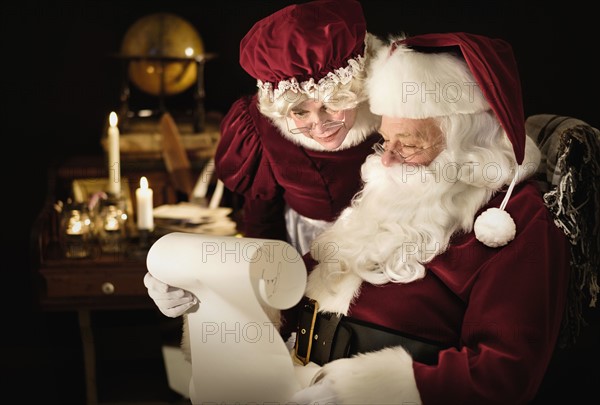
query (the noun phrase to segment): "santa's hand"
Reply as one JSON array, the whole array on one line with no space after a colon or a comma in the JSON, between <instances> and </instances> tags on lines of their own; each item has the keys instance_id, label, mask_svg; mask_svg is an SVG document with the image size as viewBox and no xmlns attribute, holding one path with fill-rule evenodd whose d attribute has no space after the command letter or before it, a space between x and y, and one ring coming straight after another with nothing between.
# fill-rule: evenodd
<instances>
[{"instance_id":1,"label":"santa's hand","mask_svg":"<svg viewBox=\"0 0 600 405\"><path fill-rule=\"evenodd\" d=\"M299 391L286 403L290 405L296 404L303 405L314 405L337 404L337 396L330 383L326 379Z\"/></svg>"},{"instance_id":2,"label":"santa's hand","mask_svg":"<svg viewBox=\"0 0 600 405\"><path fill-rule=\"evenodd\" d=\"M144 284L148 290L148 295L152 298L159 309L166 316L174 318L182 315L185 313L192 307L198 303L198 299L188 291L178 288L169 286L169 285L155 278L148 272L144 278Z\"/></svg>"}]
</instances>

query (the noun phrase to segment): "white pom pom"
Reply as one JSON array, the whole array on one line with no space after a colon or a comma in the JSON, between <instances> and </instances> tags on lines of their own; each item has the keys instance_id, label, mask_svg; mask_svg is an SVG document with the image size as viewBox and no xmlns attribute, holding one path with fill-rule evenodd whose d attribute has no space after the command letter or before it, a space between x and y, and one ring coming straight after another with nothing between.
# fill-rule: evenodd
<instances>
[{"instance_id":1,"label":"white pom pom","mask_svg":"<svg viewBox=\"0 0 600 405\"><path fill-rule=\"evenodd\" d=\"M474 224L474 230L476 238L488 247L498 247L506 245L509 242L514 239L516 232L516 226L511 216L505 211L498 208L489 208L478 217Z\"/></svg>"}]
</instances>

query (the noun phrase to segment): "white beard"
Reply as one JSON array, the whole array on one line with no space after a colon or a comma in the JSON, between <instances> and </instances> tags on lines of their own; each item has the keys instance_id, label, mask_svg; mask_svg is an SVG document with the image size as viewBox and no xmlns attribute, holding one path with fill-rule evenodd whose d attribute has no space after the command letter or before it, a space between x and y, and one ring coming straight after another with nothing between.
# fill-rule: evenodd
<instances>
[{"instance_id":1,"label":"white beard","mask_svg":"<svg viewBox=\"0 0 600 405\"><path fill-rule=\"evenodd\" d=\"M361 169L365 185L361 192L331 227L316 238L310 252L319 263L315 269L315 275L309 282L306 294L324 303L323 281L330 293L337 294L346 289L348 282L355 284L362 280L375 284L391 282L407 283L425 277L425 264L447 249L451 236L458 231L468 231L472 229L475 213L491 197L491 190L466 184L458 179L442 162L449 161L447 153L443 152L428 166L395 165L391 167L382 166L380 155L370 155ZM330 310L343 313L336 304ZM355 281L344 280L348 274Z\"/></svg>"},{"instance_id":2,"label":"white beard","mask_svg":"<svg viewBox=\"0 0 600 405\"><path fill-rule=\"evenodd\" d=\"M516 164L510 142L490 111L477 114L448 117L444 123L448 132L446 139L447 148L439 154L429 166L396 165L384 167L378 154L370 155L362 167L363 189L333 225L315 239L311 248L312 257L319 262L309 277L306 292L307 296L317 300L324 311L346 314L353 298L357 297L363 280L376 285L391 282L408 283L425 277L425 265L447 249L453 234L472 231L476 212L489 202L494 193L512 181ZM527 136L524 161L518 170L518 183L533 174L539 163L540 153L534 142ZM490 175L489 168L497 168L497 176Z\"/></svg>"}]
</instances>

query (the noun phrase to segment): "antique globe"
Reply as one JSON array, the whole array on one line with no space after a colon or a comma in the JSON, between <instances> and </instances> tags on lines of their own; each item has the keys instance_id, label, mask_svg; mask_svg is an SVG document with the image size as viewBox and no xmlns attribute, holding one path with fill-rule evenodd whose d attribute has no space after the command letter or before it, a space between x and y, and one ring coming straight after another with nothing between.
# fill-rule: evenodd
<instances>
[{"instance_id":1,"label":"antique globe","mask_svg":"<svg viewBox=\"0 0 600 405\"><path fill-rule=\"evenodd\" d=\"M129 59L128 76L131 82L142 91L155 96L164 95L173 95L183 92L193 85L197 81L198 67L196 61L203 56L204 50L203 42L198 32L191 23L176 15L168 13L155 13L143 17L135 22L127 31L122 41L121 50L122 56Z\"/></svg>"}]
</instances>

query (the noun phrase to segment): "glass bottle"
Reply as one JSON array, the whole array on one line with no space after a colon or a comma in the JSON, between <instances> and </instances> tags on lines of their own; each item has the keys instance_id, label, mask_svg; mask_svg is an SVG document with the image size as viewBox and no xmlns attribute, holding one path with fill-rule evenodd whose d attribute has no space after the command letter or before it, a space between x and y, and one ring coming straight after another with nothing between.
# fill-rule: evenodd
<instances>
[{"instance_id":1,"label":"glass bottle","mask_svg":"<svg viewBox=\"0 0 600 405\"><path fill-rule=\"evenodd\" d=\"M61 215L60 226L60 240L63 253L67 258L85 258L91 255L93 247L94 231L94 226L87 206L83 203L69 203L64 208Z\"/></svg>"},{"instance_id":2,"label":"glass bottle","mask_svg":"<svg viewBox=\"0 0 600 405\"><path fill-rule=\"evenodd\" d=\"M98 213L96 220L96 229L100 246L102 251L112 253L125 252L127 248L127 222L128 218L126 208L125 199L111 196L106 199L101 200Z\"/></svg>"}]
</instances>

